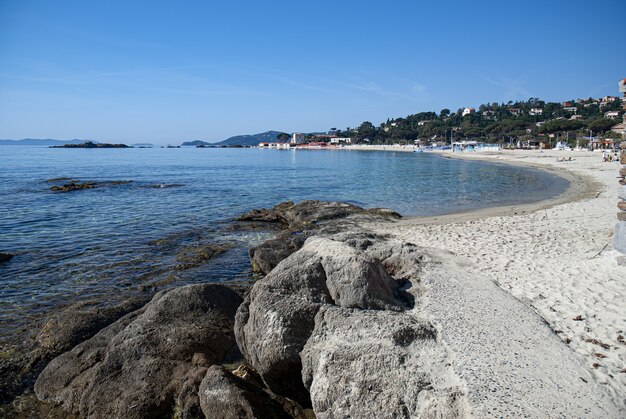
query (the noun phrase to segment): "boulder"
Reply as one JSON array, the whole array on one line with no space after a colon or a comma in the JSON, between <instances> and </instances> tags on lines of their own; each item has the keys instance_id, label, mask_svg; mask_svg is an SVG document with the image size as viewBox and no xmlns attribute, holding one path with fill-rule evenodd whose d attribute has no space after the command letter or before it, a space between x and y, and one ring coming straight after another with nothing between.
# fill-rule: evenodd
<instances>
[{"instance_id":1,"label":"boulder","mask_svg":"<svg viewBox=\"0 0 626 419\"><path fill-rule=\"evenodd\" d=\"M399 312L346 309L327 306L321 309L316 316L314 329L301 354L303 368L302 377L306 386L310 391L312 405L317 418L356 417L377 417L384 411L386 417L433 417L448 418L463 417L464 397L452 374L446 371L448 353L437 343L437 332L429 322Z\"/></svg>"},{"instance_id":2,"label":"boulder","mask_svg":"<svg viewBox=\"0 0 626 419\"><path fill-rule=\"evenodd\" d=\"M293 417L284 410L282 405L271 397L262 387L238 377L221 366L214 365L210 367L201 383L198 394L202 411L207 418L220 419L240 418L244 419L265 418L271 419L288 418Z\"/></svg>"},{"instance_id":3,"label":"boulder","mask_svg":"<svg viewBox=\"0 0 626 419\"><path fill-rule=\"evenodd\" d=\"M301 250L285 260L263 279L255 283L251 291L237 311L235 322L235 335L240 349L247 360L260 374L268 387L277 393L295 400L305 406L309 404L308 393L304 387L300 375L301 364L299 354L313 328L315 315L322 305L332 303L332 299L326 286L324 269L315 254Z\"/></svg>"},{"instance_id":4,"label":"boulder","mask_svg":"<svg viewBox=\"0 0 626 419\"><path fill-rule=\"evenodd\" d=\"M35 382L35 391L38 399L62 405L65 410L83 417L103 418L120 417L129 418L170 416L175 413L181 417L192 417L194 411L199 411L198 400L194 395L209 364L230 361L238 354L232 330L235 312L242 298L228 287L212 284L192 285L158 293L147 305L129 314L102 330L93 337L51 361Z\"/></svg>"},{"instance_id":5,"label":"boulder","mask_svg":"<svg viewBox=\"0 0 626 419\"><path fill-rule=\"evenodd\" d=\"M404 306L400 294L400 286L385 270L379 261L365 258L349 245L325 238L314 237L308 239L301 249L281 262L264 278L256 282L247 298L238 310L235 322L235 333L240 349L250 364L259 372L269 389L297 401L305 406L310 403L308 394L302 382L300 353L313 331L315 315L324 305L373 310L402 310Z\"/></svg>"},{"instance_id":6,"label":"boulder","mask_svg":"<svg viewBox=\"0 0 626 419\"><path fill-rule=\"evenodd\" d=\"M0 263L11 260L14 256L14 255L7 253L0 252Z\"/></svg>"},{"instance_id":7,"label":"boulder","mask_svg":"<svg viewBox=\"0 0 626 419\"><path fill-rule=\"evenodd\" d=\"M136 297L115 305L104 305L95 301L77 303L72 305L48 319L37 336L36 340L41 349L56 355L71 349L76 345L90 338L102 329L125 315L142 307L148 302L148 298Z\"/></svg>"},{"instance_id":8,"label":"boulder","mask_svg":"<svg viewBox=\"0 0 626 419\"><path fill-rule=\"evenodd\" d=\"M259 245L249 248L249 255L251 263L251 267L254 272L260 272L266 275L283 260L301 248L310 233L306 231L301 232L287 231L278 234L276 238L267 240Z\"/></svg>"},{"instance_id":9,"label":"boulder","mask_svg":"<svg viewBox=\"0 0 626 419\"><path fill-rule=\"evenodd\" d=\"M290 201L281 203L270 209L256 209L237 218L239 222L254 223L267 223L278 226L283 229L276 237L249 249L249 254L253 271L267 274L281 261L299 249L308 237L315 235L321 235L330 236L336 233L342 232L358 221L375 220L388 220L402 218L399 214L391 210L382 208L366 209L350 204L338 202L329 202L306 200L296 204Z\"/></svg>"}]
</instances>

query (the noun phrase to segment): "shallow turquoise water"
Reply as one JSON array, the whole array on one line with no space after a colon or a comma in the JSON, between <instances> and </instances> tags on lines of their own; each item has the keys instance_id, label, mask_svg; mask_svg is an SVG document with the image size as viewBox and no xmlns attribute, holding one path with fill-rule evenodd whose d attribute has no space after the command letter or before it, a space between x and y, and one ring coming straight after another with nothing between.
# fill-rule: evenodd
<instances>
[{"instance_id":1,"label":"shallow turquoise water","mask_svg":"<svg viewBox=\"0 0 626 419\"><path fill-rule=\"evenodd\" d=\"M304 199L341 200L368 207L390 207L405 215L431 215L462 211L483 207L536 201L560 194L567 186L567 181L539 171L490 163L446 159L425 153L235 149L59 149L8 146L0 148L0 250L16 254L14 259L0 266L0 339L10 334L13 327L61 305L93 297L116 299L131 289L163 280L177 284L201 281L217 281L250 277L246 250L249 245L265 238L267 233L238 231L228 228L233 217L253 208L266 207L288 199L298 201ZM186 246L217 241L233 243L233 248L205 265L185 271L172 270L177 252ZM65 193L52 193L47 179L60 177L96 181L131 180L129 184ZM150 242L165 237L171 238L164 246Z\"/></svg>"}]
</instances>

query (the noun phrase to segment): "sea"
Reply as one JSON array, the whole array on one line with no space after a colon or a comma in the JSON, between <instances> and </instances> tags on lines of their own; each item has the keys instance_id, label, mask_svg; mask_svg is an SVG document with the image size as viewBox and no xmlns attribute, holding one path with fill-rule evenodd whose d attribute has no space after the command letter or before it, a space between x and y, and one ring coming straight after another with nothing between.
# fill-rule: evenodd
<instances>
[{"instance_id":1,"label":"sea","mask_svg":"<svg viewBox=\"0 0 626 419\"><path fill-rule=\"evenodd\" d=\"M488 207L535 202L559 195L569 186L567 181L552 174L534 169L487 162L450 159L428 153L340 150L276 150L221 148L154 148L94 149L0 146L0 251L16 255L12 260L0 264L0 348L35 332L47 315L74 303L88 301L115 303L134 293L151 292L166 287L198 282L247 281L252 277L246 249L268 238L271 232L237 228L234 218L254 208L269 207L286 200L299 201L307 199L343 201L362 206L391 208L406 216L425 216L462 212ZM226 251L204 263L185 268L181 261L205 245L222 244ZM51 187L72 181L103 182L98 188L56 193Z\"/></svg>"}]
</instances>

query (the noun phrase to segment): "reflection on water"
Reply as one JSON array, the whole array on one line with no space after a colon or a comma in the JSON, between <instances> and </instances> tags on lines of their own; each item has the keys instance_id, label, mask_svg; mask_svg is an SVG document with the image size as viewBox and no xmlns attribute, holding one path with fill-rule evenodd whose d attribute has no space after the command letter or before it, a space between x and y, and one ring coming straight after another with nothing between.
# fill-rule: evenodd
<instances>
[{"instance_id":1,"label":"reflection on water","mask_svg":"<svg viewBox=\"0 0 626 419\"><path fill-rule=\"evenodd\" d=\"M233 217L252 208L267 207L285 200L319 199L345 201L368 207L390 207L405 215L434 215L490 206L536 201L560 193L568 183L555 176L528 169L476 162L446 159L422 153L335 151L284 151L249 149L56 149L25 147L2 147L0 166L0 250L16 254L14 259L0 266L0 343L18 328L25 328L30 320L54 307L89 298L110 300L123 297L130 290L146 291L163 285L248 278L247 247L264 239L268 233L228 229ZM184 270L176 269L178 254L184 247L228 242L228 249L207 262ZM86 181L133 181L129 183L68 192L52 192L48 179L61 177ZM154 185L177 185L173 187L158 187Z\"/></svg>"}]
</instances>

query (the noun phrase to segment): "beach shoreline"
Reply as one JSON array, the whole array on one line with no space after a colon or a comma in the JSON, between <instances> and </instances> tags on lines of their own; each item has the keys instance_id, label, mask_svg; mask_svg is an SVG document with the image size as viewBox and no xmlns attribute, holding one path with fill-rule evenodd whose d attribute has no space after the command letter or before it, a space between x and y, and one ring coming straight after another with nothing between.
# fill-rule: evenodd
<instances>
[{"instance_id":1,"label":"beach shoreline","mask_svg":"<svg viewBox=\"0 0 626 419\"><path fill-rule=\"evenodd\" d=\"M474 211L431 217L409 217L390 225L374 224L367 227L378 232L385 232L397 238L423 247L451 253L450 262L461 263L469 274L487 278L534 310L584 363L594 379L610 392L618 405L626 406L626 319L622 307L626 299L626 266L620 266L617 261L618 253L612 249L612 236L616 218L617 188L615 164L603 163L599 153L549 150L504 150L497 152L479 152L465 153L435 152L443 157L481 160L532 167L551 172L570 180L570 187L558 197L529 204L489 208ZM571 161L559 161L563 156L572 157Z\"/></svg>"}]
</instances>

